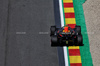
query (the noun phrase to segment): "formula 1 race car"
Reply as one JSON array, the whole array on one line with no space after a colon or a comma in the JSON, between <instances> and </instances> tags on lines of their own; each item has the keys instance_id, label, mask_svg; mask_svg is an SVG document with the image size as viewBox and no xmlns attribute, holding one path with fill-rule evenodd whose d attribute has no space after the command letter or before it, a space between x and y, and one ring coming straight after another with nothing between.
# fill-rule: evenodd
<instances>
[{"instance_id":1,"label":"formula 1 race car","mask_svg":"<svg viewBox=\"0 0 100 66\"><path fill-rule=\"evenodd\" d=\"M50 30L51 42L51 46L83 46L84 44L83 45L83 40L81 32L81 27L76 25L74 29L73 29L67 25L65 26L64 26L60 28L56 28L56 26L51 26Z\"/></svg>"}]
</instances>

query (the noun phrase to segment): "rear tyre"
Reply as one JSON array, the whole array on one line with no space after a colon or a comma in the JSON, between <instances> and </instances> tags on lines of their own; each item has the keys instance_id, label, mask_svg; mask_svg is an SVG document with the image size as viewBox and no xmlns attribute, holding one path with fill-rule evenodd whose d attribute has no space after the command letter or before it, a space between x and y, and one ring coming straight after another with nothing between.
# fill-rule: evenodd
<instances>
[{"instance_id":1,"label":"rear tyre","mask_svg":"<svg viewBox=\"0 0 100 66\"><path fill-rule=\"evenodd\" d=\"M76 28L76 32L79 34L77 35L81 35L81 27L79 26L74 27Z\"/></svg>"},{"instance_id":2,"label":"rear tyre","mask_svg":"<svg viewBox=\"0 0 100 66\"><path fill-rule=\"evenodd\" d=\"M51 36L51 44L52 46L56 46L58 42L58 40L57 36Z\"/></svg>"},{"instance_id":3,"label":"rear tyre","mask_svg":"<svg viewBox=\"0 0 100 66\"><path fill-rule=\"evenodd\" d=\"M56 30L56 26L51 26L50 30L50 34L51 36L54 35L54 34Z\"/></svg>"},{"instance_id":4,"label":"rear tyre","mask_svg":"<svg viewBox=\"0 0 100 66\"><path fill-rule=\"evenodd\" d=\"M82 35L77 35L76 40L77 40L77 44L78 46L82 46L83 44L83 39Z\"/></svg>"}]
</instances>

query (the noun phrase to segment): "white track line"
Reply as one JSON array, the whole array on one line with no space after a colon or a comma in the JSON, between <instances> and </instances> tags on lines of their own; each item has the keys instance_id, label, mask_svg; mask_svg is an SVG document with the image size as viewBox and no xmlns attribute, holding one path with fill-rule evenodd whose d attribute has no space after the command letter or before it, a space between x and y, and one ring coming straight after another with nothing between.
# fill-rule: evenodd
<instances>
[{"instance_id":1,"label":"white track line","mask_svg":"<svg viewBox=\"0 0 100 66\"><path fill-rule=\"evenodd\" d=\"M64 20L63 9L62 4L62 0L59 0L60 13L61 23L61 27L64 26ZM67 47L63 47L64 53L65 65L65 66L69 66L68 61L68 56L67 51Z\"/></svg>"},{"instance_id":2,"label":"white track line","mask_svg":"<svg viewBox=\"0 0 100 66\"><path fill-rule=\"evenodd\" d=\"M60 13L61 23L61 27L65 26L64 25L64 21L63 10L62 4L62 0L59 0L59 1Z\"/></svg>"}]
</instances>

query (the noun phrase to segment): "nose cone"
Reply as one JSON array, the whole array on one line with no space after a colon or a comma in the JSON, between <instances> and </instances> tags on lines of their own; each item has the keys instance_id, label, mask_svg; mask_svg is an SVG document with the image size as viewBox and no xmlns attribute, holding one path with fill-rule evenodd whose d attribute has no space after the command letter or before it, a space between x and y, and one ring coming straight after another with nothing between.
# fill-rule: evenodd
<instances>
[{"instance_id":1,"label":"nose cone","mask_svg":"<svg viewBox=\"0 0 100 66\"><path fill-rule=\"evenodd\" d=\"M68 27L64 27L64 31L67 32L68 32Z\"/></svg>"}]
</instances>

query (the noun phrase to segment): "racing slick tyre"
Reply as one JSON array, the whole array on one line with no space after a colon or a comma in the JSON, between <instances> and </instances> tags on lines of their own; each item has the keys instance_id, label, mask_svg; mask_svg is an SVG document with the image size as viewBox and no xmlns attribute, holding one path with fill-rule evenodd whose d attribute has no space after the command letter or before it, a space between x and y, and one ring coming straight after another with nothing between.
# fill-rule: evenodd
<instances>
[{"instance_id":1,"label":"racing slick tyre","mask_svg":"<svg viewBox=\"0 0 100 66\"><path fill-rule=\"evenodd\" d=\"M58 42L58 40L57 36L51 36L51 46L56 46Z\"/></svg>"},{"instance_id":2,"label":"racing slick tyre","mask_svg":"<svg viewBox=\"0 0 100 66\"><path fill-rule=\"evenodd\" d=\"M76 39L77 43L78 46L82 46L83 44L83 39L82 35L77 35Z\"/></svg>"},{"instance_id":3,"label":"racing slick tyre","mask_svg":"<svg viewBox=\"0 0 100 66\"><path fill-rule=\"evenodd\" d=\"M50 31L50 36L54 35L54 34L56 30L56 26L51 26Z\"/></svg>"},{"instance_id":4,"label":"racing slick tyre","mask_svg":"<svg viewBox=\"0 0 100 66\"><path fill-rule=\"evenodd\" d=\"M81 27L79 26L75 26L76 30L76 32L79 34L77 35L81 35Z\"/></svg>"}]
</instances>

